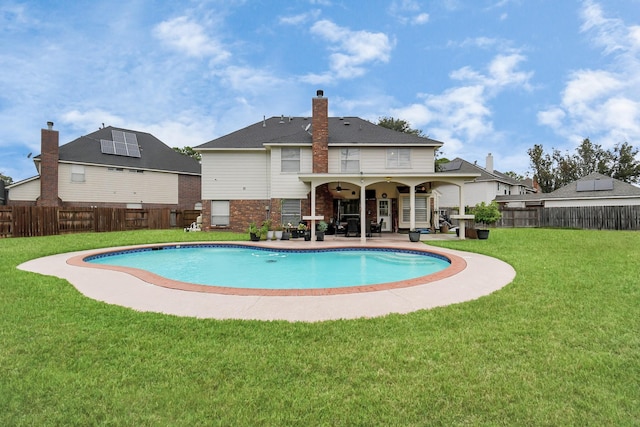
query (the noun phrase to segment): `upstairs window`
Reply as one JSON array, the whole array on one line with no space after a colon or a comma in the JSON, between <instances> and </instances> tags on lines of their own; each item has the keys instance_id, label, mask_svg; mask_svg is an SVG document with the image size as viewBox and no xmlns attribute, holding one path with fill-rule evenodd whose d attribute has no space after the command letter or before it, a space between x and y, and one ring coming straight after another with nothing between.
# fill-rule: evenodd
<instances>
[{"instance_id":1,"label":"upstairs window","mask_svg":"<svg viewBox=\"0 0 640 427\"><path fill-rule=\"evenodd\" d=\"M406 148L391 148L387 149L387 153L386 168L411 168L411 150Z\"/></svg>"},{"instance_id":2,"label":"upstairs window","mask_svg":"<svg viewBox=\"0 0 640 427\"><path fill-rule=\"evenodd\" d=\"M346 173L356 173L360 172L360 150L353 148L342 148L341 151L341 172Z\"/></svg>"},{"instance_id":3,"label":"upstairs window","mask_svg":"<svg viewBox=\"0 0 640 427\"><path fill-rule=\"evenodd\" d=\"M281 153L281 172L300 172L300 148L282 148Z\"/></svg>"},{"instance_id":4,"label":"upstairs window","mask_svg":"<svg viewBox=\"0 0 640 427\"><path fill-rule=\"evenodd\" d=\"M71 165L71 182L85 182L85 167L82 165Z\"/></svg>"}]
</instances>

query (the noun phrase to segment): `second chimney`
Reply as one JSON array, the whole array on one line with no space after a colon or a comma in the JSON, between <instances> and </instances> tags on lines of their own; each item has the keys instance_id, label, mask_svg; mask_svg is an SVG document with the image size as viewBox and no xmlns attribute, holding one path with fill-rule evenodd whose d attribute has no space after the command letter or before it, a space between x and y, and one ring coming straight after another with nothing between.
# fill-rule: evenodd
<instances>
[{"instance_id":1,"label":"second chimney","mask_svg":"<svg viewBox=\"0 0 640 427\"><path fill-rule=\"evenodd\" d=\"M61 201L58 195L58 179L59 157L59 135L58 131L53 130L53 122L47 122L47 129L41 129L41 147L40 170L40 196L37 201L37 206L61 206Z\"/></svg>"},{"instance_id":2,"label":"second chimney","mask_svg":"<svg viewBox=\"0 0 640 427\"><path fill-rule=\"evenodd\" d=\"M486 168L485 168L489 173L493 173L494 169L493 162L493 157L491 153L488 153L487 157L486 158Z\"/></svg>"}]
</instances>

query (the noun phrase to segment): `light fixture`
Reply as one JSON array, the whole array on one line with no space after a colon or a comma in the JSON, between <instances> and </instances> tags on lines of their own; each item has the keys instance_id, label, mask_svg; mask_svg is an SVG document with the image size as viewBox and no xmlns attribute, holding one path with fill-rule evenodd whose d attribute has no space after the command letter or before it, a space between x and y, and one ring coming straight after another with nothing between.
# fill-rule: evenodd
<instances>
[{"instance_id":1,"label":"light fixture","mask_svg":"<svg viewBox=\"0 0 640 427\"><path fill-rule=\"evenodd\" d=\"M392 178L390 177L386 177L385 180L388 184L390 182Z\"/></svg>"}]
</instances>

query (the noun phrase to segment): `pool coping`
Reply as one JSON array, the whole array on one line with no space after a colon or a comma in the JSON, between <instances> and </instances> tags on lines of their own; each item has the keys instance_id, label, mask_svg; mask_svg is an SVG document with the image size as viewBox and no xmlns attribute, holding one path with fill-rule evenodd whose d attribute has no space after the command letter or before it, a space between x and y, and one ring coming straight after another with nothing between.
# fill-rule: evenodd
<instances>
[{"instance_id":1,"label":"pool coping","mask_svg":"<svg viewBox=\"0 0 640 427\"><path fill-rule=\"evenodd\" d=\"M360 247L381 247L410 250L423 249L449 257L458 256L466 266L455 274L410 286L342 294L302 295L245 295L197 292L175 289L151 284L128 273L98 268L79 267L68 263L70 259L106 251L127 249L133 246L109 248L60 254L32 260L21 264L19 269L66 279L80 292L87 297L110 304L115 304L136 310L199 318L260 320L316 321L378 317L394 313L400 314L473 300L491 294L512 282L516 274L510 265L498 259L479 254L453 250L405 241L384 241L380 239L360 245ZM271 248L309 248L354 247L353 242L304 242L290 241L260 242L256 245ZM225 243L245 245L249 242L210 242L187 242L189 243L221 244ZM166 245L188 244L183 242L161 244Z\"/></svg>"},{"instance_id":2,"label":"pool coping","mask_svg":"<svg viewBox=\"0 0 640 427\"><path fill-rule=\"evenodd\" d=\"M202 242L198 243L182 243L138 245L127 248L130 249L176 248L202 246L258 248L269 250L296 251L313 251L359 249L398 251L402 250L436 255L448 259L451 264L443 270L427 275L398 281L346 287L308 289L276 289L254 288L237 288L217 285L213 286L197 284L170 279L145 270L130 267L93 263L85 261L87 257L125 251L128 249L107 249L98 250L93 253L74 256L67 260L67 264L79 267L94 268L117 271L132 275L148 283L158 286L178 290L229 295L254 296L310 296L335 295L388 290L420 285L443 279L459 273L466 268L466 261L461 257L452 253L447 254L424 245L406 249L384 245L365 248L355 245L348 246L330 243L320 248L315 247L301 248L268 247L263 245L249 242Z\"/></svg>"}]
</instances>

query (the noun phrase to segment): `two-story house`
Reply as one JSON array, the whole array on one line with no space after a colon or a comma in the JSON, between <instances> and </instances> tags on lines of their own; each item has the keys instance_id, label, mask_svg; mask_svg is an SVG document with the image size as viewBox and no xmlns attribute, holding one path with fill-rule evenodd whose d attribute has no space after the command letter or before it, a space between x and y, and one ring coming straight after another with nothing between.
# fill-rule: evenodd
<instances>
[{"instance_id":1,"label":"two-story house","mask_svg":"<svg viewBox=\"0 0 640 427\"><path fill-rule=\"evenodd\" d=\"M250 222L268 219L275 223L296 224L302 219L310 220L312 232L316 221L321 219L339 225L347 216L359 218L361 239L365 240L368 222L382 223L383 231L432 227L439 201L436 186L446 183L459 187L459 199L463 200L462 185L479 174L454 172L435 172L435 151L444 144L432 139L391 130L356 117L328 117L328 100L320 89L312 100L312 117L272 117L203 144L195 148L202 156L203 225L205 230L219 227L243 232Z\"/></svg>"},{"instance_id":2,"label":"two-story house","mask_svg":"<svg viewBox=\"0 0 640 427\"><path fill-rule=\"evenodd\" d=\"M493 157L490 152L486 158L485 167L467 161L460 158L456 158L446 163L440 164L440 170L447 173L454 172L472 174L479 174L476 178L465 183L464 198L464 206L472 207L481 202L490 203L498 196L509 195L526 195L535 193L532 180L519 181L495 169L493 163ZM458 190L455 185L442 184L438 189L440 196L440 209L447 214L458 209L460 205Z\"/></svg>"},{"instance_id":3,"label":"two-story house","mask_svg":"<svg viewBox=\"0 0 640 427\"><path fill-rule=\"evenodd\" d=\"M41 154L33 159L39 175L8 186L8 204L15 205L140 208L162 208L193 209L200 204L200 163L193 158L180 154L149 133L118 128L108 126L59 146L59 132L53 129L53 122L48 122L48 128L41 131Z\"/></svg>"}]
</instances>

